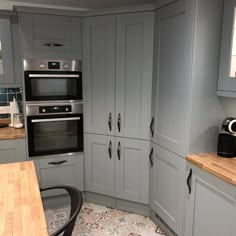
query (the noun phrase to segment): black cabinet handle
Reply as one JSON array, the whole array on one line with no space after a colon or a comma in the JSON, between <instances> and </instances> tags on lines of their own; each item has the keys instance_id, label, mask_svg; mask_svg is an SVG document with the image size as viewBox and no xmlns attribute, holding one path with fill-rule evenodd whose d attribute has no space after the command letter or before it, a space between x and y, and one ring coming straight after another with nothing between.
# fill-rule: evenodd
<instances>
[{"instance_id":1,"label":"black cabinet handle","mask_svg":"<svg viewBox=\"0 0 236 236\"><path fill-rule=\"evenodd\" d=\"M64 161L53 162L49 162L48 164L55 165L60 165L67 162L66 160L62 160Z\"/></svg>"},{"instance_id":2,"label":"black cabinet handle","mask_svg":"<svg viewBox=\"0 0 236 236\"><path fill-rule=\"evenodd\" d=\"M153 167L153 162L152 158L153 154L153 148L152 148L150 153L149 156L150 166Z\"/></svg>"},{"instance_id":3,"label":"black cabinet handle","mask_svg":"<svg viewBox=\"0 0 236 236\"><path fill-rule=\"evenodd\" d=\"M118 117L117 124L118 128L118 132L120 132L121 128L121 116L119 112Z\"/></svg>"},{"instance_id":4,"label":"black cabinet handle","mask_svg":"<svg viewBox=\"0 0 236 236\"><path fill-rule=\"evenodd\" d=\"M151 137L152 135L152 138L154 134L153 127L154 121L154 117L153 116L150 124Z\"/></svg>"},{"instance_id":5,"label":"black cabinet handle","mask_svg":"<svg viewBox=\"0 0 236 236\"><path fill-rule=\"evenodd\" d=\"M190 195L191 193L191 184L192 174L192 170L191 168L187 179L187 184L189 192Z\"/></svg>"},{"instance_id":6,"label":"black cabinet handle","mask_svg":"<svg viewBox=\"0 0 236 236\"><path fill-rule=\"evenodd\" d=\"M110 111L108 121L109 129L111 132L112 128L112 115Z\"/></svg>"},{"instance_id":7,"label":"black cabinet handle","mask_svg":"<svg viewBox=\"0 0 236 236\"><path fill-rule=\"evenodd\" d=\"M111 160L112 156L112 142L110 140L109 145L108 151L109 153L109 157Z\"/></svg>"},{"instance_id":8,"label":"black cabinet handle","mask_svg":"<svg viewBox=\"0 0 236 236\"><path fill-rule=\"evenodd\" d=\"M120 145L120 141L118 144L117 152L118 160L120 160L120 150L121 146Z\"/></svg>"},{"instance_id":9,"label":"black cabinet handle","mask_svg":"<svg viewBox=\"0 0 236 236\"><path fill-rule=\"evenodd\" d=\"M48 43L44 44L45 46L52 47L62 47L63 45L64 44L54 43Z\"/></svg>"}]
</instances>

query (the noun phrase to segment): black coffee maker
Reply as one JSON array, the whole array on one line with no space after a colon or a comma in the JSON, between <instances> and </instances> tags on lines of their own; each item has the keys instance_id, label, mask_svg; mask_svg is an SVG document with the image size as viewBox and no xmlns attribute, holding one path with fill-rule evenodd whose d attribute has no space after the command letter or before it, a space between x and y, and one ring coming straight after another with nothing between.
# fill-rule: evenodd
<instances>
[{"instance_id":1,"label":"black coffee maker","mask_svg":"<svg viewBox=\"0 0 236 236\"><path fill-rule=\"evenodd\" d=\"M218 139L218 143L217 154L222 157L229 158L236 157L236 118L230 117L229 117L225 119L224 120L222 124L222 132L219 134Z\"/></svg>"}]
</instances>

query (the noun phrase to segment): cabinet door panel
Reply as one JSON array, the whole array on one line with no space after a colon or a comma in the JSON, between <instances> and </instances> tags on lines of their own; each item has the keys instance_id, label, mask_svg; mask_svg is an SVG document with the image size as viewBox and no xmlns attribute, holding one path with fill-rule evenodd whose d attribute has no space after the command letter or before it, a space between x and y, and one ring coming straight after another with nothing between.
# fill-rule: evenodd
<instances>
[{"instance_id":1,"label":"cabinet door panel","mask_svg":"<svg viewBox=\"0 0 236 236\"><path fill-rule=\"evenodd\" d=\"M157 145L155 145L154 150L153 160L154 164L150 171L150 204L153 210L174 230L177 234L182 235L182 228L184 208L184 188L185 166L185 160L180 157Z\"/></svg>"},{"instance_id":2,"label":"cabinet door panel","mask_svg":"<svg viewBox=\"0 0 236 236\"><path fill-rule=\"evenodd\" d=\"M189 104L191 75L190 70L190 57L191 52L187 35L188 31L187 18L186 14L182 8L181 1L162 8L158 13L160 17L157 17L158 23L158 55L157 84L156 111L155 134L155 142L160 145L172 151L181 156L185 156L187 146L188 118Z\"/></svg>"},{"instance_id":3,"label":"cabinet door panel","mask_svg":"<svg viewBox=\"0 0 236 236\"><path fill-rule=\"evenodd\" d=\"M224 236L231 236L235 235L235 231L233 230L235 223L234 224L235 214L235 191L234 187L227 183L221 180L214 176L212 176L206 172L201 170L199 171L193 168L191 186L192 190L191 194L187 194L186 213L186 219L185 236L219 235L222 231ZM189 174L189 167L187 172Z\"/></svg>"},{"instance_id":4,"label":"cabinet door panel","mask_svg":"<svg viewBox=\"0 0 236 236\"><path fill-rule=\"evenodd\" d=\"M114 157L114 138L100 135L86 134L85 137L85 181L86 191L89 191L106 195L114 196ZM109 156L109 144L111 149L111 156Z\"/></svg>"},{"instance_id":5,"label":"cabinet door panel","mask_svg":"<svg viewBox=\"0 0 236 236\"><path fill-rule=\"evenodd\" d=\"M149 169L148 164L149 166L148 158L150 147L149 141L142 141L133 139L121 138L117 138L116 145L117 152L116 157L116 197L123 199L142 203L147 204L148 202L148 193L149 173ZM121 155L119 160L118 155ZM120 154L118 154L119 150L120 148Z\"/></svg>"},{"instance_id":6,"label":"cabinet door panel","mask_svg":"<svg viewBox=\"0 0 236 236\"><path fill-rule=\"evenodd\" d=\"M232 55L231 55L233 40L233 34L235 31L235 21L234 17L236 4L234 0L227 0L229 1L224 1L224 14L222 32L221 45L220 60L219 69L218 90L218 94L221 95L221 93L227 92L231 92L228 96L236 97L232 92L236 92L236 78L230 76L231 59Z\"/></svg>"},{"instance_id":7,"label":"cabinet door panel","mask_svg":"<svg viewBox=\"0 0 236 236\"><path fill-rule=\"evenodd\" d=\"M149 139L149 130L151 110L151 94L152 78L153 30L153 13L137 13L133 14L127 14L116 16L116 122L120 114L121 122L120 121L121 129L119 130L117 124L116 132L118 136L134 138Z\"/></svg>"},{"instance_id":8,"label":"cabinet door panel","mask_svg":"<svg viewBox=\"0 0 236 236\"><path fill-rule=\"evenodd\" d=\"M0 83L5 84L12 84L15 82L14 79L14 72L13 55L11 30L10 19L8 18L3 18L1 19L0 20L0 30L1 56L0 63L1 61L0 70Z\"/></svg>"},{"instance_id":9,"label":"cabinet door panel","mask_svg":"<svg viewBox=\"0 0 236 236\"><path fill-rule=\"evenodd\" d=\"M83 79L84 83L85 125L85 132L100 134L108 134L112 135L115 134L115 61L115 16L98 16L100 17L85 18L83 25L83 30L84 34L83 39L83 45L84 49L83 56ZM110 116L111 122L111 131L108 122Z\"/></svg>"}]
</instances>

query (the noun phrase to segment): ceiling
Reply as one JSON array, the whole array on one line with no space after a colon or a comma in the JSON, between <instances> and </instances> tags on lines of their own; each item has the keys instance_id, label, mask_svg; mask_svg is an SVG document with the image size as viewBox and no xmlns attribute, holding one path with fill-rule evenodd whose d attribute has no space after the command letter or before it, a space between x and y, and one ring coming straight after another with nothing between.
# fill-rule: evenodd
<instances>
[{"instance_id":1,"label":"ceiling","mask_svg":"<svg viewBox=\"0 0 236 236\"><path fill-rule=\"evenodd\" d=\"M28 3L33 4L40 4L53 6L68 7L91 9L101 9L106 8L121 7L133 5L151 4L155 1L153 0L12 0L14 1L8 0L10 2L24 3L24 4Z\"/></svg>"}]
</instances>

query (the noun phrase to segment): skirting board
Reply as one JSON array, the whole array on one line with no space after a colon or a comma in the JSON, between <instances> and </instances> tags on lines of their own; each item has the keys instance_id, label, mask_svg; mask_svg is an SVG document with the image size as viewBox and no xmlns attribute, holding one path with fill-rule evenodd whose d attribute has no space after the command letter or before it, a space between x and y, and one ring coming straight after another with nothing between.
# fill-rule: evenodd
<instances>
[{"instance_id":1,"label":"skirting board","mask_svg":"<svg viewBox=\"0 0 236 236\"><path fill-rule=\"evenodd\" d=\"M145 216L149 216L150 214L150 207L147 205L142 204L115 198L99 194L89 192L85 192L85 199L88 203L89 202L106 206L112 208L116 208L121 210L138 214Z\"/></svg>"}]
</instances>

